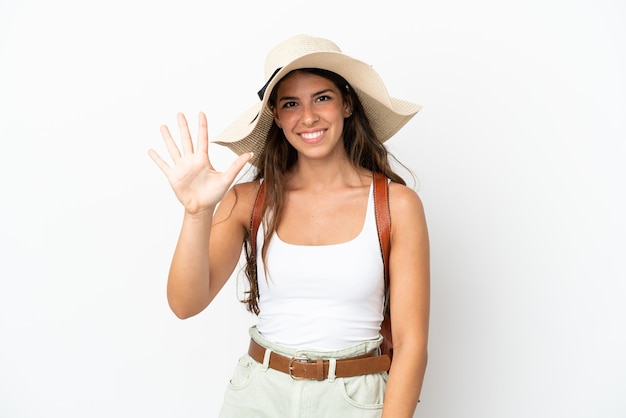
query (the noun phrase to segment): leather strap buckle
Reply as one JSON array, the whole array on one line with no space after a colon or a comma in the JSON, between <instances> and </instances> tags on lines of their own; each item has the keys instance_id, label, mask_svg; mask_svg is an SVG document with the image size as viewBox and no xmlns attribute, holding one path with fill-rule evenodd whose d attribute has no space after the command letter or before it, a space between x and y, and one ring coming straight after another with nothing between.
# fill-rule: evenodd
<instances>
[{"instance_id":1,"label":"leather strap buckle","mask_svg":"<svg viewBox=\"0 0 626 418\"><path fill-rule=\"evenodd\" d=\"M290 377L295 380L324 380L323 371L323 360L311 360L305 355L303 354L292 357L289 361L288 366L288 372ZM307 376L307 370L312 371L310 367L311 366L315 367L317 374L309 373ZM302 374L305 376L300 376L294 375L294 369L297 374ZM297 367L294 363L300 364L303 367ZM313 366L317 365L317 367Z\"/></svg>"}]
</instances>

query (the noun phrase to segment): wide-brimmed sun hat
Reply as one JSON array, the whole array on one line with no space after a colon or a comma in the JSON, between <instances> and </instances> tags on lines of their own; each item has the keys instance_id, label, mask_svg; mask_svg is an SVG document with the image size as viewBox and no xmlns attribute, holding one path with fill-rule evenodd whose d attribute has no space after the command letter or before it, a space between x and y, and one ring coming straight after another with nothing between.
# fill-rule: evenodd
<instances>
[{"instance_id":1,"label":"wide-brimmed sun hat","mask_svg":"<svg viewBox=\"0 0 626 418\"><path fill-rule=\"evenodd\" d=\"M304 68L317 68L332 71L346 79L358 96L374 131L381 142L388 140L421 109L420 105L390 97L381 78L371 65L344 54L338 46L330 40L306 35L296 35L282 42L272 49L267 56L265 64L265 77L266 83L259 92L260 101L253 106L212 141L218 144L226 146L239 155L248 152L255 152L251 164L256 165L265 145L268 132L273 122L273 115L268 103L269 95L278 82L291 71Z\"/></svg>"}]
</instances>

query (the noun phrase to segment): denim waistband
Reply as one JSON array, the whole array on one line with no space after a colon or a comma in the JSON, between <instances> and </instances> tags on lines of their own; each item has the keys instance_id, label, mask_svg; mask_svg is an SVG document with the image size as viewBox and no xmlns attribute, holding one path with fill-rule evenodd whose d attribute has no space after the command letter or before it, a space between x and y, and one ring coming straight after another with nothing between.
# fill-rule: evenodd
<instances>
[{"instance_id":1,"label":"denim waistband","mask_svg":"<svg viewBox=\"0 0 626 418\"><path fill-rule=\"evenodd\" d=\"M377 338L378 339L365 341L343 349L327 351L303 349L291 347L269 341L259 333L255 325L249 328L249 334L252 339L260 345L269 350L278 354L288 357L292 357L305 355L310 359L339 359L357 356L368 353L378 348L382 342L382 335Z\"/></svg>"}]
</instances>

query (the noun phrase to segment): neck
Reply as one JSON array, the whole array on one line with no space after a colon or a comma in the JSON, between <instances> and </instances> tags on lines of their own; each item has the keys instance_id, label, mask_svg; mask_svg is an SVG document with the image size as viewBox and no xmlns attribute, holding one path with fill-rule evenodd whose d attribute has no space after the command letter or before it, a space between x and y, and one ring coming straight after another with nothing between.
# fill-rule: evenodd
<instances>
[{"instance_id":1,"label":"neck","mask_svg":"<svg viewBox=\"0 0 626 418\"><path fill-rule=\"evenodd\" d=\"M287 188L292 190L303 189L307 189L314 191L325 192L337 188L361 186L370 182L369 177L370 173L364 169L353 166L348 160L344 160L331 162L325 161L298 161L291 171L287 179Z\"/></svg>"}]
</instances>

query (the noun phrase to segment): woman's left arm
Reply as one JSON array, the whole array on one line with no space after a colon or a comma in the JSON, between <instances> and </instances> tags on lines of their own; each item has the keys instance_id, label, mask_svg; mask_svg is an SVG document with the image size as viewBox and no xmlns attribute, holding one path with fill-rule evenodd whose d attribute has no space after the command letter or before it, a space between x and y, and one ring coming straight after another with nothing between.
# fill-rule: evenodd
<instances>
[{"instance_id":1,"label":"woman's left arm","mask_svg":"<svg viewBox=\"0 0 626 418\"><path fill-rule=\"evenodd\" d=\"M409 188L395 183L390 183L390 205L392 225L391 240L391 249L389 265L391 322L394 349L392 365L389 374L382 418L412 418L414 414L420 394L427 363L427 351L430 303L430 258L428 233L423 206L417 193Z\"/></svg>"}]
</instances>

